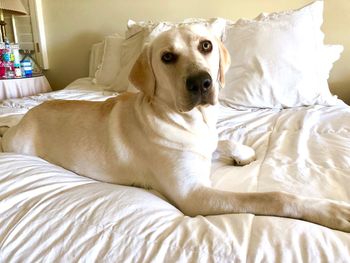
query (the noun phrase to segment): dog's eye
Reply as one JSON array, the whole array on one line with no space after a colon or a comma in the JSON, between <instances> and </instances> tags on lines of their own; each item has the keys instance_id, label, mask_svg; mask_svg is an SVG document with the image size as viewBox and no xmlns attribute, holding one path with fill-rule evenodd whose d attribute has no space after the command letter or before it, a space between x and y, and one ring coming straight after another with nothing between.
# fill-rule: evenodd
<instances>
[{"instance_id":1,"label":"dog's eye","mask_svg":"<svg viewBox=\"0 0 350 263\"><path fill-rule=\"evenodd\" d=\"M174 53L169 52L165 52L162 56L161 59L164 63L168 64L173 63L176 61L177 57Z\"/></svg>"},{"instance_id":2,"label":"dog's eye","mask_svg":"<svg viewBox=\"0 0 350 263\"><path fill-rule=\"evenodd\" d=\"M199 46L199 50L203 53L208 53L212 51L212 43L208 40L203 40L205 41L201 41Z\"/></svg>"}]
</instances>

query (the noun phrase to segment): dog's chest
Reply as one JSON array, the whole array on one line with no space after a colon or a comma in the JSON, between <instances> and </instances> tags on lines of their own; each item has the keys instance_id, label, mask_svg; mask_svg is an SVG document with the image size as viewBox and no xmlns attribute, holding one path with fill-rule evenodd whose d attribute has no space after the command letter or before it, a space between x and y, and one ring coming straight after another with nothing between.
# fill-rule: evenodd
<instances>
[{"instance_id":1,"label":"dog's chest","mask_svg":"<svg viewBox=\"0 0 350 263\"><path fill-rule=\"evenodd\" d=\"M216 119L207 114L203 114L201 110L196 110L189 113L179 114L175 113L169 114L164 117L164 115L160 118L153 118L151 126L153 127L153 131L160 142L169 147L184 151L189 151L196 152L201 155L210 158L217 145Z\"/></svg>"}]
</instances>

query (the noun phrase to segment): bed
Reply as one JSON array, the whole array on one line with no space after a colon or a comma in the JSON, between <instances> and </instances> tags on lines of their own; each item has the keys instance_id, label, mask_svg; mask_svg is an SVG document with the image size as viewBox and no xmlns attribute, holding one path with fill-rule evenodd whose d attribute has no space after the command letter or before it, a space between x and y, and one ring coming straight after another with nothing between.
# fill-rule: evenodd
<instances>
[{"instance_id":1,"label":"bed","mask_svg":"<svg viewBox=\"0 0 350 263\"><path fill-rule=\"evenodd\" d=\"M185 215L155 191L100 182L78 175L33 156L27 156L10 153L0 153L0 262L348 262L350 257L350 234L303 221L285 218L247 214L235 214L189 217ZM226 77L226 86L220 93L219 118L217 126L220 139L235 140L253 147L257 155L257 160L246 166L233 166L232 162L214 153L211 177L213 187L224 190L246 192L283 191L304 196L350 203L350 107L330 93L327 82L328 76L333 64L339 57L342 49L337 45L324 45L321 30L323 1L317 1L300 9L281 13L263 14L254 20L227 21L222 19L206 20L188 20L181 23L203 23L214 28L235 58ZM0 134L6 132L7 127L14 126L28 110L46 100L65 99L104 100L127 90L135 90L127 81L126 73L141 46L153 36L172 26L179 26L167 22L157 23L129 23L125 38L115 35L107 36L104 41L93 46L90 58L90 76L75 81L63 90L19 99L8 99L0 102ZM287 42L293 44L285 50L283 57L274 51ZM287 23L292 23L292 32L288 32ZM239 52L243 45L249 52ZM269 46L261 47L268 40ZM255 34L244 35L248 31ZM313 30L311 34L304 30Z\"/></svg>"}]
</instances>

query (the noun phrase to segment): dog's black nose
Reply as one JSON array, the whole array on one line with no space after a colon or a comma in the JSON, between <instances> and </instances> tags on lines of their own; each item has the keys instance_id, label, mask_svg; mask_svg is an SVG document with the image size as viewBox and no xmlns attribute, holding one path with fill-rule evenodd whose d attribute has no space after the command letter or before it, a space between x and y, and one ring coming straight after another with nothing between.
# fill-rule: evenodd
<instances>
[{"instance_id":1,"label":"dog's black nose","mask_svg":"<svg viewBox=\"0 0 350 263\"><path fill-rule=\"evenodd\" d=\"M189 92L194 93L205 93L209 91L211 89L212 85L212 79L210 75L206 72L199 72L199 73L189 76L186 80L186 87Z\"/></svg>"}]
</instances>

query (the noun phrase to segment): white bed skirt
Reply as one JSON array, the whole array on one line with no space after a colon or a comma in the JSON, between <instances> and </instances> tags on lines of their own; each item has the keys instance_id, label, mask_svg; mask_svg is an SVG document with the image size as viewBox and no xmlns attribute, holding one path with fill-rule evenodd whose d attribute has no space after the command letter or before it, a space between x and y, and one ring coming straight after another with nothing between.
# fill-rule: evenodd
<instances>
[{"instance_id":1,"label":"white bed skirt","mask_svg":"<svg viewBox=\"0 0 350 263\"><path fill-rule=\"evenodd\" d=\"M18 79L6 79L0 80L0 100L11 98L15 98L33 95L40 93L52 91L50 85L45 76L39 76L37 77L26 78Z\"/></svg>"}]
</instances>

